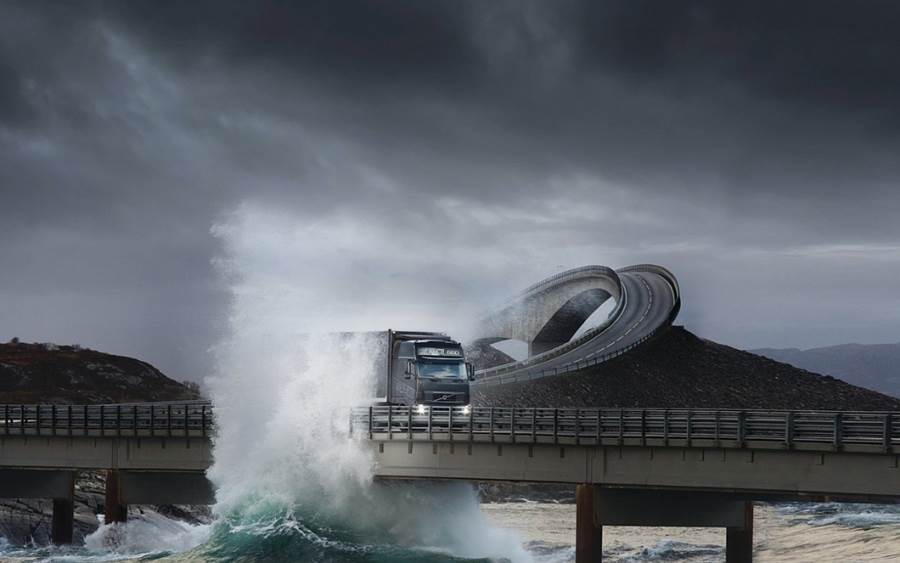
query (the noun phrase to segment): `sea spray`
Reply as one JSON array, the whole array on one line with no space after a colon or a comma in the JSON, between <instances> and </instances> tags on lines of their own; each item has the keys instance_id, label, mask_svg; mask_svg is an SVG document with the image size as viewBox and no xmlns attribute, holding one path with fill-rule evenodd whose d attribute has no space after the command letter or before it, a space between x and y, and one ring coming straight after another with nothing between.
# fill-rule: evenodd
<instances>
[{"instance_id":1,"label":"sea spray","mask_svg":"<svg viewBox=\"0 0 900 563\"><path fill-rule=\"evenodd\" d=\"M209 538L211 527L205 524L193 524L171 519L151 510L140 514L132 514L129 522L112 524L103 524L91 534L85 537L85 547L88 552L109 558L116 555L126 557L144 556L183 552L202 544Z\"/></svg>"},{"instance_id":2,"label":"sea spray","mask_svg":"<svg viewBox=\"0 0 900 563\"><path fill-rule=\"evenodd\" d=\"M481 511L472 486L462 483L380 483L373 481L373 458L367 445L349 435L349 409L372 398L377 340L364 332L347 335L336 331L360 329L360 321L345 304L362 296L345 294L347 282L322 276L330 263L316 261L352 246L355 235L293 226L281 216L271 217L255 209L238 211L232 222L214 229L226 250L219 263L232 287L232 302L227 336L216 349L217 373L206 382L217 413L213 468L207 473L217 488L216 524L209 542L197 550L210 560L250 559L403 561L444 560L459 558L530 559L516 535L490 527ZM376 310L385 312L380 330L398 323L432 330L435 318L399 318L390 311L410 311L403 303L390 303L393 293L379 294L380 280L364 298L378 305L357 307L371 318ZM336 240L343 248L331 248Z\"/></svg>"}]
</instances>

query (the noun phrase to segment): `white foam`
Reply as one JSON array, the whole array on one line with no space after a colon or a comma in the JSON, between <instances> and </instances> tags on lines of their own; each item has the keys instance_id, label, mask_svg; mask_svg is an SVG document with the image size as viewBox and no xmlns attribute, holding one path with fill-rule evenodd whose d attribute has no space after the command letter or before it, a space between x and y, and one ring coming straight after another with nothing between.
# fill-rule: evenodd
<instances>
[{"instance_id":1,"label":"white foam","mask_svg":"<svg viewBox=\"0 0 900 563\"><path fill-rule=\"evenodd\" d=\"M348 436L350 407L371 398L376 342L365 335L342 339L331 331L394 327L439 330L451 324L446 318L436 326L434 317L412 315L402 292L381 290L386 286L366 278L366 269L353 264L334 270L334 256L354 247L348 259L383 260L387 248L369 244L356 245L366 234L328 225L294 225L281 214L244 206L214 230L226 250L219 263L232 286L232 306L227 336L216 349L218 373L207 381L216 409L215 463L208 474L217 486L216 515L231 522L234 531L262 534L292 533L311 534L302 520L312 513L362 531L376 532L370 537L396 545L443 550L460 557L506 557L518 562L531 560L515 534L490 527L480 509L473 488L464 484L437 484L426 486L372 486L373 461L368 449ZM382 319L379 327L361 326L361 320ZM351 287L365 287L365 296L346 293ZM310 541L326 542L330 539L309 536ZM367 249L379 253L360 257ZM341 276L358 276L349 282Z\"/></svg>"},{"instance_id":2,"label":"white foam","mask_svg":"<svg viewBox=\"0 0 900 563\"><path fill-rule=\"evenodd\" d=\"M90 552L101 554L139 556L155 553L176 553L191 549L205 542L210 535L211 525L200 524L196 525L168 518L155 512L149 511L142 514L132 514L126 523L103 524L94 532L85 538L85 546Z\"/></svg>"}]
</instances>

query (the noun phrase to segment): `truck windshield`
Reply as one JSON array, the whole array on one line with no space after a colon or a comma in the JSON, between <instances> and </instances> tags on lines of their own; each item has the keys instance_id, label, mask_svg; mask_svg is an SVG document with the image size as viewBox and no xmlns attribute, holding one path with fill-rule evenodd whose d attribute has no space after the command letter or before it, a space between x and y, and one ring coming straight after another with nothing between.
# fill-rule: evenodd
<instances>
[{"instance_id":1,"label":"truck windshield","mask_svg":"<svg viewBox=\"0 0 900 563\"><path fill-rule=\"evenodd\" d=\"M439 378L462 379L467 379L467 370L464 362L441 362L423 361L419 360L418 367L419 376L423 378Z\"/></svg>"}]
</instances>

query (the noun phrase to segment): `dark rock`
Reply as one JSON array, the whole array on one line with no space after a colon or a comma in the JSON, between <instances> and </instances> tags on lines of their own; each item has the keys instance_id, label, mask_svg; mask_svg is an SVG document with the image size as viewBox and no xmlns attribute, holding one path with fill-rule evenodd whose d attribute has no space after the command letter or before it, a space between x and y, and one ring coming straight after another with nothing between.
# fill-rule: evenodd
<instances>
[{"instance_id":1,"label":"dark rock","mask_svg":"<svg viewBox=\"0 0 900 563\"><path fill-rule=\"evenodd\" d=\"M197 391L169 378L148 363L131 358L107 354L74 346L59 346L50 344L0 343L0 403L15 404L53 403L58 404L88 404L124 402L187 400L199 398Z\"/></svg>"},{"instance_id":2,"label":"dark rock","mask_svg":"<svg viewBox=\"0 0 900 563\"><path fill-rule=\"evenodd\" d=\"M479 406L547 407L552 406L669 408L872 410L900 411L900 399L895 398L760 356L702 339L680 327L673 327L633 351L597 366L571 373L526 382L473 388L473 403Z\"/></svg>"}]
</instances>

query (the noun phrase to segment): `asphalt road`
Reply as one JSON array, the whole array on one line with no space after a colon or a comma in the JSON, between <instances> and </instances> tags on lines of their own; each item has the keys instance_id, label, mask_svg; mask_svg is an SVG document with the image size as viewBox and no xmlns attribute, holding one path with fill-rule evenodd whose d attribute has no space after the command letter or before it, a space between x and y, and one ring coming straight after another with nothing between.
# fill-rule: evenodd
<instances>
[{"instance_id":1,"label":"asphalt road","mask_svg":"<svg viewBox=\"0 0 900 563\"><path fill-rule=\"evenodd\" d=\"M673 292L668 282L660 275L648 272L619 272L626 297L626 305L619 318L592 338L576 348L559 355L549 357L545 360L503 372L502 377L535 373L554 368L561 368L578 361L589 360L622 350L666 323L675 303Z\"/></svg>"}]
</instances>

